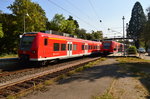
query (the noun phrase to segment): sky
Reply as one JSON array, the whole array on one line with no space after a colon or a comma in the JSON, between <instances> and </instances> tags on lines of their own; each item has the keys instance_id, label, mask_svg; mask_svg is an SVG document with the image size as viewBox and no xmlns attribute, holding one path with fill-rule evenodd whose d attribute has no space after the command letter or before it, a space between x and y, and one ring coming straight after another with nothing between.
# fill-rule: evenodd
<instances>
[{"instance_id":1,"label":"sky","mask_svg":"<svg viewBox=\"0 0 150 99\"><path fill-rule=\"evenodd\" d=\"M106 37L122 36L123 28L123 22L122 18L124 15L125 19L124 21L126 26L126 23L128 23L131 17L131 12L134 5L136 1L139 1L141 4L146 15L146 10L149 6L150 8L150 0L32 0L30 1L35 2L37 3L45 10L47 18L50 20L53 18L56 13L61 14L63 14L66 18L66 20L69 16L69 15L73 16L74 19L78 21L80 28L83 28L88 31L86 32L91 32L92 30L97 31L103 31L104 36ZM6 7L8 6L14 2L16 0L0 0L0 10L1 10L5 13L13 13ZM100 21L101 19L101 23ZM109 27L109 31L108 29Z\"/></svg>"}]
</instances>

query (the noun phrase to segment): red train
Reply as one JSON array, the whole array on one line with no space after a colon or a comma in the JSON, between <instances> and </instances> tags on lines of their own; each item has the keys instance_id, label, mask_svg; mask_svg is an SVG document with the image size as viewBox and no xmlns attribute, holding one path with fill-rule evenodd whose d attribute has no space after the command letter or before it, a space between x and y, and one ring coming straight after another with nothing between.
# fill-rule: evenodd
<instances>
[{"instance_id":1,"label":"red train","mask_svg":"<svg viewBox=\"0 0 150 99\"><path fill-rule=\"evenodd\" d=\"M30 33L27 33L23 35L21 40L20 45L18 52L18 55L21 62L23 61L25 62L32 61L40 63L43 65L47 63L48 61L60 59L64 59L69 58L76 57L93 54L94 53L100 53L101 43L101 42L92 41L75 38L62 36L58 35L51 34L39 32L36 33L34 32Z\"/></svg>"},{"instance_id":2,"label":"red train","mask_svg":"<svg viewBox=\"0 0 150 99\"><path fill-rule=\"evenodd\" d=\"M114 41L103 41L102 44L101 53L106 55L109 54L120 52L124 51L124 44Z\"/></svg>"}]
</instances>

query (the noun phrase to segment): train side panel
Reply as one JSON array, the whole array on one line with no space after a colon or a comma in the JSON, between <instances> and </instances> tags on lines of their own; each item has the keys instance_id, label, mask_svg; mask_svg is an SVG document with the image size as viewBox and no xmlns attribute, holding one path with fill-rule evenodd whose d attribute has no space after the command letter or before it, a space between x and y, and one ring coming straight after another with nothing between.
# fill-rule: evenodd
<instances>
[{"instance_id":1,"label":"train side panel","mask_svg":"<svg viewBox=\"0 0 150 99\"><path fill-rule=\"evenodd\" d=\"M99 42L92 41L79 39L75 38L61 36L49 34L43 33L37 32L39 33L28 33L24 34L20 44L21 44L21 47L20 47L18 52L19 56L19 58L24 60L26 58L27 60L34 61L45 61L57 59L61 59L75 57L86 55L89 55L95 53L99 53L101 48L101 43ZM24 57L25 55L25 58L22 58L22 56Z\"/></svg>"}]
</instances>

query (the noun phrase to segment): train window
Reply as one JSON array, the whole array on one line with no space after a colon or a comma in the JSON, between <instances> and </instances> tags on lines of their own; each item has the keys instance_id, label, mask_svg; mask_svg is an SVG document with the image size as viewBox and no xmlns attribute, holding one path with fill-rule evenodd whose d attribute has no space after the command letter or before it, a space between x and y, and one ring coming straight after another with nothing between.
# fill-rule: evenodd
<instances>
[{"instance_id":1,"label":"train window","mask_svg":"<svg viewBox=\"0 0 150 99\"><path fill-rule=\"evenodd\" d=\"M97 49L99 49L99 45L98 44Z\"/></svg>"},{"instance_id":2,"label":"train window","mask_svg":"<svg viewBox=\"0 0 150 99\"><path fill-rule=\"evenodd\" d=\"M109 49L111 45L111 43L110 42L107 42L103 43L103 48L105 49Z\"/></svg>"},{"instance_id":3,"label":"train window","mask_svg":"<svg viewBox=\"0 0 150 99\"><path fill-rule=\"evenodd\" d=\"M66 44L61 44L61 51L65 51L66 49Z\"/></svg>"},{"instance_id":4,"label":"train window","mask_svg":"<svg viewBox=\"0 0 150 99\"><path fill-rule=\"evenodd\" d=\"M82 45L82 50L84 50L84 45Z\"/></svg>"},{"instance_id":5,"label":"train window","mask_svg":"<svg viewBox=\"0 0 150 99\"><path fill-rule=\"evenodd\" d=\"M77 50L77 45L75 43L73 46L73 50Z\"/></svg>"},{"instance_id":6,"label":"train window","mask_svg":"<svg viewBox=\"0 0 150 99\"><path fill-rule=\"evenodd\" d=\"M92 49L94 49L94 45L92 45Z\"/></svg>"},{"instance_id":7,"label":"train window","mask_svg":"<svg viewBox=\"0 0 150 99\"><path fill-rule=\"evenodd\" d=\"M72 44L68 44L68 52L70 50L71 52L72 48Z\"/></svg>"},{"instance_id":8,"label":"train window","mask_svg":"<svg viewBox=\"0 0 150 99\"><path fill-rule=\"evenodd\" d=\"M90 45L88 45L88 50L90 50Z\"/></svg>"},{"instance_id":9,"label":"train window","mask_svg":"<svg viewBox=\"0 0 150 99\"><path fill-rule=\"evenodd\" d=\"M46 37L44 40L44 44L45 46L48 45L48 39Z\"/></svg>"},{"instance_id":10,"label":"train window","mask_svg":"<svg viewBox=\"0 0 150 99\"><path fill-rule=\"evenodd\" d=\"M88 45L85 45L85 50L88 50Z\"/></svg>"},{"instance_id":11,"label":"train window","mask_svg":"<svg viewBox=\"0 0 150 99\"><path fill-rule=\"evenodd\" d=\"M21 40L20 49L23 50L30 50L30 49L32 45L33 39L34 41L35 36L23 36Z\"/></svg>"},{"instance_id":12,"label":"train window","mask_svg":"<svg viewBox=\"0 0 150 99\"><path fill-rule=\"evenodd\" d=\"M93 46L93 49L95 49L95 46Z\"/></svg>"},{"instance_id":13,"label":"train window","mask_svg":"<svg viewBox=\"0 0 150 99\"><path fill-rule=\"evenodd\" d=\"M70 50L72 50L72 44L70 44Z\"/></svg>"},{"instance_id":14,"label":"train window","mask_svg":"<svg viewBox=\"0 0 150 99\"><path fill-rule=\"evenodd\" d=\"M68 52L70 48L69 47L69 43L68 46Z\"/></svg>"},{"instance_id":15,"label":"train window","mask_svg":"<svg viewBox=\"0 0 150 99\"><path fill-rule=\"evenodd\" d=\"M59 43L54 43L54 51L59 51Z\"/></svg>"}]
</instances>

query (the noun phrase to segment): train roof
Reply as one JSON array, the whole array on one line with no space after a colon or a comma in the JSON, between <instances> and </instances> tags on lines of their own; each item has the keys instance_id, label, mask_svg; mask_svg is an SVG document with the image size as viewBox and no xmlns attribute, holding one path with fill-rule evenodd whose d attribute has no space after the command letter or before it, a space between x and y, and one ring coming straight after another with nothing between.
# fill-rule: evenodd
<instances>
[{"instance_id":1,"label":"train roof","mask_svg":"<svg viewBox=\"0 0 150 99\"><path fill-rule=\"evenodd\" d=\"M109 42L121 44L124 44L116 41L109 40L107 41L101 41L104 42Z\"/></svg>"},{"instance_id":2,"label":"train roof","mask_svg":"<svg viewBox=\"0 0 150 99\"><path fill-rule=\"evenodd\" d=\"M82 42L95 43L101 43L99 42L93 41L81 39L80 38L76 38L63 36L52 34L45 33L41 32L31 32L27 33L24 34L32 34L36 35L34 34L39 35L46 37L57 38L64 39L70 41L68 40L73 41Z\"/></svg>"}]
</instances>

